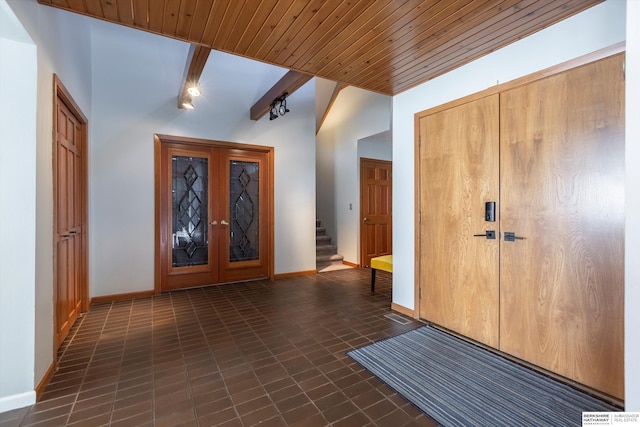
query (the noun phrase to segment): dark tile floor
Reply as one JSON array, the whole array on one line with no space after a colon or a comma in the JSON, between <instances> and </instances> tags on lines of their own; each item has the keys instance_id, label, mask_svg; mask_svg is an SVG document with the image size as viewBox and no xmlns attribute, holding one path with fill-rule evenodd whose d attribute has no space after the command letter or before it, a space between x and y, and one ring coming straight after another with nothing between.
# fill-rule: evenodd
<instances>
[{"instance_id":1,"label":"dark tile floor","mask_svg":"<svg viewBox=\"0 0 640 427\"><path fill-rule=\"evenodd\" d=\"M390 274L383 272L378 273L375 296L370 293L368 269L349 269L296 278L216 286L173 292L147 298L94 306L75 326L60 350L59 368L39 402L34 406L0 414L0 426L235 426L413 426L435 426L431 420L345 355L346 351L416 328L421 324L405 317L402 323L384 316L390 314L391 296Z\"/></svg>"}]
</instances>

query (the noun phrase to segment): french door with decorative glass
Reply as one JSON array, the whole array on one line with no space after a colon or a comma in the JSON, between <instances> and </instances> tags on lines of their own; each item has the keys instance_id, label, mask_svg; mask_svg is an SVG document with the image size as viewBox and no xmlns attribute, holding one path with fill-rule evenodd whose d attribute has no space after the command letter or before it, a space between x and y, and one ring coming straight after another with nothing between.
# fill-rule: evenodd
<instances>
[{"instance_id":1,"label":"french door with decorative glass","mask_svg":"<svg viewBox=\"0 0 640 427\"><path fill-rule=\"evenodd\" d=\"M267 148L189 139L157 136L156 141L157 180L156 199L156 233L159 243L156 249L157 290L164 291L182 288L265 278L271 275L271 250L272 244L271 167L272 151Z\"/></svg>"}]
</instances>

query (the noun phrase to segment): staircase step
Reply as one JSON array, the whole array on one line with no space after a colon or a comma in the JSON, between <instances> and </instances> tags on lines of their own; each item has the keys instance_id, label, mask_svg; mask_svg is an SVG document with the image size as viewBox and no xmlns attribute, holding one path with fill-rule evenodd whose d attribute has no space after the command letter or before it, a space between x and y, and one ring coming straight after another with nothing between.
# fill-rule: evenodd
<instances>
[{"instance_id":1,"label":"staircase step","mask_svg":"<svg viewBox=\"0 0 640 427\"><path fill-rule=\"evenodd\" d=\"M337 245L331 244L331 236L326 236L326 228L321 226L321 221L316 218L316 270L319 271L329 267L331 268L338 269L341 267L345 267L343 263L344 257L337 253Z\"/></svg>"},{"instance_id":2,"label":"staircase step","mask_svg":"<svg viewBox=\"0 0 640 427\"><path fill-rule=\"evenodd\" d=\"M331 244L331 237L329 236L323 235L325 236L316 236L316 245L322 245Z\"/></svg>"},{"instance_id":3,"label":"staircase step","mask_svg":"<svg viewBox=\"0 0 640 427\"><path fill-rule=\"evenodd\" d=\"M337 254L337 246L335 245L328 244L324 245L317 245L316 248L316 255L330 255Z\"/></svg>"},{"instance_id":4,"label":"staircase step","mask_svg":"<svg viewBox=\"0 0 640 427\"><path fill-rule=\"evenodd\" d=\"M342 255L338 254L335 254L331 255L325 255L317 256L316 259L316 263L335 262L342 262L344 258Z\"/></svg>"},{"instance_id":5,"label":"staircase step","mask_svg":"<svg viewBox=\"0 0 640 427\"><path fill-rule=\"evenodd\" d=\"M334 266L343 266L343 256L337 254L333 255L316 256L316 271L320 271L329 267Z\"/></svg>"}]
</instances>

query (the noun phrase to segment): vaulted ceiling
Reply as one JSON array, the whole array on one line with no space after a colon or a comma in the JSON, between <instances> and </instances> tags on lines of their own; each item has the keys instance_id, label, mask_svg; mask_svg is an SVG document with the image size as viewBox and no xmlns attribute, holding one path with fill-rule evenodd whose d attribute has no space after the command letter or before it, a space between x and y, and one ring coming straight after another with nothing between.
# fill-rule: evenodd
<instances>
[{"instance_id":1,"label":"vaulted ceiling","mask_svg":"<svg viewBox=\"0 0 640 427\"><path fill-rule=\"evenodd\" d=\"M272 0L38 0L39 3L218 50L273 64L297 71L388 95L394 95L456 68L599 3L604 0Z\"/></svg>"}]
</instances>

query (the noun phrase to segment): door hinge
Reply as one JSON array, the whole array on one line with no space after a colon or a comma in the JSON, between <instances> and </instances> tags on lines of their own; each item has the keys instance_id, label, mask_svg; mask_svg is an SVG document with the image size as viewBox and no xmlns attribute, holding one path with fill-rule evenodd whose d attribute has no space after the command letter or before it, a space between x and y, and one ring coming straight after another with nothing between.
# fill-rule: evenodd
<instances>
[{"instance_id":1,"label":"door hinge","mask_svg":"<svg viewBox=\"0 0 640 427\"><path fill-rule=\"evenodd\" d=\"M419 287L419 299L423 298L422 297L421 287Z\"/></svg>"}]
</instances>

